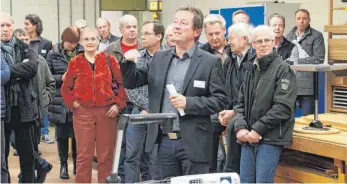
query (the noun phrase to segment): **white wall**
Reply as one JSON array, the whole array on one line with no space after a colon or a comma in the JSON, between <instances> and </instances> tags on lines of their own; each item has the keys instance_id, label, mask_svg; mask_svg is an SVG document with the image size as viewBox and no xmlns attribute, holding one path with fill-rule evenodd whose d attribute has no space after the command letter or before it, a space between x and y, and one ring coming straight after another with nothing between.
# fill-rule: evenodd
<instances>
[{"instance_id":1,"label":"white wall","mask_svg":"<svg viewBox=\"0 0 347 184\"><path fill-rule=\"evenodd\" d=\"M14 28L24 28L24 23L25 15L32 13L37 14L42 19L44 28L42 36L48 39L53 41L55 43L60 40L60 36L58 36L58 25L57 4L57 0L5 0L1 0L1 10L10 14L11 10L10 6L10 2L12 1L12 16L15 22ZM95 9L97 18L99 15L99 0L85 0L85 19L89 26L95 26ZM60 24L60 35L66 27L70 26L70 0L59 0ZM72 4L72 26L79 19L83 19L83 0L71 0Z\"/></svg>"}]
</instances>

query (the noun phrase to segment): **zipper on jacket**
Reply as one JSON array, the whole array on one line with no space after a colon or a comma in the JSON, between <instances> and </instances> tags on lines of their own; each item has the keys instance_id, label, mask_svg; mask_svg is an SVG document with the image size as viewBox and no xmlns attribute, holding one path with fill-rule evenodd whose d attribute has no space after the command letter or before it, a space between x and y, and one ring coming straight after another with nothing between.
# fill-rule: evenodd
<instances>
[{"instance_id":1,"label":"zipper on jacket","mask_svg":"<svg viewBox=\"0 0 347 184\"><path fill-rule=\"evenodd\" d=\"M280 122L280 138L282 139L283 138L282 131L282 127L281 126L282 122Z\"/></svg>"},{"instance_id":2,"label":"zipper on jacket","mask_svg":"<svg viewBox=\"0 0 347 184\"><path fill-rule=\"evenodd\" d=\"M92 70L93 76L93 102L95 106L96 104L96 94L95 79L95 71L94 73L95 67L93 71Z\"/></svg>"}]
</instances>

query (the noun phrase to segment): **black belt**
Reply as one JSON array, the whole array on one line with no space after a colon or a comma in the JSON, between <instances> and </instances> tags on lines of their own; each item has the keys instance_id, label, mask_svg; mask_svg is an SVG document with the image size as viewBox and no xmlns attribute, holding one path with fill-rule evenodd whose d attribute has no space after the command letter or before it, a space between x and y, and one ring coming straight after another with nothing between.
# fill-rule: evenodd
<instances>
[{"instance_id":1,"label":"black belt","mask_svg":"<svg viewBox=\"0 0 347 184\"><path fill-rule=\"evenodd\" d=\"M171 132L173 133L164 134L168 136L170 140L174 140L181 139L181 135L180 132Z\"/></svg>"}]
</instances>

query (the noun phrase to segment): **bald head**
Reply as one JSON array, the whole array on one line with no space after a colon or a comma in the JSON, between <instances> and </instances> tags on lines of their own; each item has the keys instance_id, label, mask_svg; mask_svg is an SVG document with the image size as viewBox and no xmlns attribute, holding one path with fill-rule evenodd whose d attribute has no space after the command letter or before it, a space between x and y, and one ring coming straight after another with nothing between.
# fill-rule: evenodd
<instances>
[{"instance_id":1,"label":"bald head","mask_svg":"<svg viewBox=\"0 0 347 184\"><path fill-rule=\"evenodd\" d=\"M3 42L7 42L12 38L13 32L13 26L14 22L11 16L8 14L4 12L0 12L0 16L1 34L1 41Z\"/></svg>"}]
</instances>

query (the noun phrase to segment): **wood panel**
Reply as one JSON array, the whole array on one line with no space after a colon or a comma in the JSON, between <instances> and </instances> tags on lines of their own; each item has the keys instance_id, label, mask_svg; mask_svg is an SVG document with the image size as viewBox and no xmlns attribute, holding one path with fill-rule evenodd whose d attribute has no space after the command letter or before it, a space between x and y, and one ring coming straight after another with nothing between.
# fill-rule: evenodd
<instances>
[{"instance_id":1,"label":"wood panel","mask_svg":"<svg viewBox=\"0 0 347 184\"><path fill-rule=\"evenodd\" d=\"M299 182L291 180L277 176L275 176L274 179L274 183L299 183Z\"/></svg>"},{"instance_id":2,"label":"wood panel","mask_svg":"<svg viewBox=\"0 0 347 184\"><path fill-rule=\"evenodd\" d=\"M347 77L335 77L329 80L332 86L337 86L339 87L347 85Z\"/></svg>"},{"instance_id":3,"label":"wood panel","mask_svg":"<svg viewBox=\"0 0 347 184\"><path fill-rule=\"evenodd\" d=\"M332 60L347 60L347 39L329 39L328 42L328 49L329 59Z\"/></svg>"},{"instance_id":4,"label":"wood panel","mask_svg":"<svg viewBox=\"0 0 347 184\"><path fill-rule=\"evenodd\" d=\"M345 160L347 157L346 146L343 144L339 144L335 142L338 142L347 141L347 136L337 136L340 134L334 135L336 134L330 135L322 135L302 134L294 133L292 143L293 141L292 145L287 147L288 148L294 150L310 153L327 157L341 160ZM325 137L326 140L317 140L317 137ZM344 140L338 140L342 138Z\"/></svg>"},{"instance_id":5,"label":"wood panel","mask_svg":"<svg viewBox=\"0 0 347 184\"><path fill-rule=\"evenodd\" d=\"M278 164L276 171L276 176L279 177L286 179L290 181L296 181L304 183L344 183L344 177L341 177L337 179L331 178L327 176L326 176L321 172L316 171L312 169L305 168L298 166L282 164Z\"/></svg>"},{"instance_id":6,"label":"wood panel","mask_svg":"<svg viewBox=\"0 0 347 184\"><path fill-rule=\"evenodd\" d=\"M329 32L333 34L346 34L347 36L347 24L342 24L344 25L325 25L324 28L324 32Z\"/></svg>"}]
</instances>

